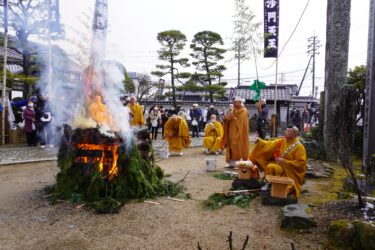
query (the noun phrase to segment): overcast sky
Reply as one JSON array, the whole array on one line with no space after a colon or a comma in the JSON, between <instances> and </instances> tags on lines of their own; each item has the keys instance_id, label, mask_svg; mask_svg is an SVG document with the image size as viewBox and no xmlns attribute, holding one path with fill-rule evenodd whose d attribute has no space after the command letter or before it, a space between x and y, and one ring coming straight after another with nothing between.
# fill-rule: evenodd
<instances>
[{"instance_id":1,"label":"overcast sky","mask_svg":"<svg viewBox=\"0 0 375 250\"><path fill-rule=\"evenodd\" d=\"M107 57L122 62L128 70L143 73L149 73L155 69L155 65L161 62L157 60L157 50L161 47L156 39L157 33L163 31L171 29L178 29L186 35L188 40L185 53L190 53L189 45L195 33L206 30L214 31L220 34L225 41L225 47L230 47L230 38L233 28L234 0L109 0L109 28L107 46ZM303 17L294 35L279 58L279 83L292 84L299 84L301 80L309 58L307 54L307 39L315 33L321 42L322 46L316 62L316 84L322 91L324 84L324 60L326 28L326 0L311 0ZM349 68L366 63L369 4L369 0L352 0ZM60 0L61 21L65 26L67 37L78 36L70 30L74 28L84 30L77 19L85 12L91 15L96 0ZM279 44L280 50L292 32L308 0L280 0L280 19ZM258 59L259 78L267 84L275 83L275 65L270 67L274 60L273 58L264 58L260 55ZM241 84L249 84L256 76L254 60L242 64ZM223 78L233 85L237 83L237 66L235 61L223 62L227 68ZM263 0L246 0L259 21L263 23ZM311 70L309 70L301 93L307 95L311 93ZM67 42L63 47L71 51L71 45ZM234 55L226 52L226 61ZM194 67L189 71L194 72Z\"/></svg>"}]
</instances>

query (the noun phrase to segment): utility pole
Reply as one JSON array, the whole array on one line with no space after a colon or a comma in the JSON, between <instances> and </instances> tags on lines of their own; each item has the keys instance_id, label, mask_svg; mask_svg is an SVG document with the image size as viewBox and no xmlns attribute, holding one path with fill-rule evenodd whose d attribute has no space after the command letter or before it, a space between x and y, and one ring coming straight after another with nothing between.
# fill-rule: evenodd
<instances>
[{"instance_id":1,"label":"utility pole","mask_svg":"<svg viewBox=\"0 0 375 250\"><path fill-rule=\"evenodd\" d=\"M240 62L241 58L241 49L240 40L239 38L237 43L238 47L237 55L238 63L237 61L238 65L238 82L237 87L241 86L240 85L240 66L241 60Z\"/></svg>"},{"instance_id":2,"label":"utility pole","mask_svg":"<svg viewBox=\"0 0 375 250\"><path fill-rule=\"evenodd\" d=\"M7 70L6 65L7 67L7 59L8 39L8 14L7 9L8 11L8 5L7 0L5 0L4 3L4 56L3 65L2 94L2 102L3 110L1 116L2 132L1 130L2 145L5 145L5 124L6 116L5 118L6 102L6 88L7 76L6 74ZM9 110L12 107L8 107Z\"/></svg>"},{"instance_id":3,"label":"utility pole","mask_svg":"<svg viewBox=\"0 0 375 250\"><path fill-rule=\"evenodd\" d=\"M307 53L312 56L312 89L311 96L314 97L315 95L315 56L319 54L318 50L321 47L320 40L318 40L317 36L314 34L312 37L308 38L308 43L309 41L308 47L308 51Z\"/></svg>"}]
</instances>

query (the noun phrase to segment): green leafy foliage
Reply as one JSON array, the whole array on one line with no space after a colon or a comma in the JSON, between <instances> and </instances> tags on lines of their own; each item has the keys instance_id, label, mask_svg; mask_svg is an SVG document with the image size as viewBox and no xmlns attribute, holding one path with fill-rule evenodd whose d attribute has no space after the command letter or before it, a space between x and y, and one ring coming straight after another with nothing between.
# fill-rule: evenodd
<instances>
[{"instance_id":1,"label":"green leafy foliage","mask_svg":"<svg viewBox=\"0 0 375 250\"><path fill-rule=\"evenodd\" d=\"M126 70L124 72L124 77L125 75L124 79L123 84L124 82L124 88L126 92L131 93L135 93L135 86L133 81L129 76Z\"/></svg>"},{"instance_id":2,"label":"green leafy foliage","mask_svg":"<svg viewBox=\"0 0 375 250\"><path fill-rule=\"evenodd\" d=\"M172 90L172 94L174 106L176 106L175 87L175 80L181 78L186 78L190 77L190 74L186 72L179 72L177 66L184 67L190 66L188 62L188 58L180 58L178 57L186 44L186 37L181 31L175 30L169 30L162 32L158 33L157 38L162 47L158 52L159 56L159 59L166 62L166 64L156 65L157 70L150 73L158 77L162 77L169 74L171 77Z\"/></svg>"},{"instance_id":3,"label":"green leafy foliage","mask_svg":"<svg viewBox=\"0 0 375 250\"><path fill-rule=\"evenodd\" d=\"M251 200L255 198L257 195L256 193L249 195L243 195L225 196L225 194L216 193L210 196L209 196L207 200L203 201L202 204L203 208L210 210L216 210L226 205L236 205L241 208L245 208L249 206Z\"/></svg>"},{"instance_id":4,"label":"green leafy foliage","mask_svg":"<svg viewBox=\"0 0 375 250\"><path fill-rule=\"evenodd\" d=\"M224 95L225 91L223 86L217 84L214 89L208 88L213 86L213 81L220 78L222 76L222 72L226 70L226 67L223 65L218 65L218 62L224 58L223 54L227 51L226 50L217 46L223 46L223 41L221 37L218 33L210 31L203 31L195 34L190 47L192 49L193 53L190 54L195 61L191 64L195 65L198 72L201 72L201 74L208 83L209 87L205 88L210 94L210 101L213 102L213 93Z\"/></svg>"},{"instance_id":5,"label":"green leafy foliage","mask_svg":"<svg viewBox=\"0 0 375 250\"><path fill-rule=\"evenodd\" d=\"M230 175L223 173L217 173L219 174L215 174L214 177L221 180L234 180L236 177L234 175Z\"/></svg>"},{"instance_id":6,"label":"green leafy foliage","mask_svg":"<svg viewBox=\"0 0 375 250\"><path fill-rule=\"evenodd\" d=\"M160 167L144 160L140 155L136 147L126 151L124 147L119 149L118 170L118 174L111 181L99 171L98 164L83 164L74 162L75 156L75 151L65 144L61 144L58 155L58 164L60 171L56 177L56 183L52 191L52 200L64 199L74 202L84 201L98 213L109 213L118 212L121 206L127 201L134 199L154 198L160 196L175 196L183 191L183 186L178 183L173 183L164 179L164 173Z\"/></svg>"},{"instance_id":7,"label":"green leafy foliage","mask_svg":"<svg viewBox=\"0 0 375 250\"><path fill-rule=\"evenodd\" d=\"M363 120L364 116L365 92L366 86L366 67L365 65L361 65L359 66L355 66L354 69L350 69L348 72L348 84L351 84L355 86L356 90L356 98L357 102L356 109L357 107L356 113L358 114L357 121L362 118Z\"/></svg>"}]
</instances>

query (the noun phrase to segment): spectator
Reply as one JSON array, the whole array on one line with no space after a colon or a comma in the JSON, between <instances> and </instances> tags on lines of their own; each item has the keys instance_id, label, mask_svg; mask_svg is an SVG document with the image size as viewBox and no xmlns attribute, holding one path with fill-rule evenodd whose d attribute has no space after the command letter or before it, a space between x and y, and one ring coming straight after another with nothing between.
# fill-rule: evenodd
<instances>
[{"instance_id":1,"label":"spectator","mask_svg":"<svg viewBox=\"0 0 375 250\"><path fill-rule=\"evenodd\" d=\"M309 131L310 129L310 120L311 122L310 112L308 111L307 104L304 108L302 115L303 130L305 133Z\"/></svg>"},{"instance_id":2,"label":"spectator","mask_svg":"<svg viewBox=\"0 0 375 250\"><path fill-rule=\"evenodd\" d=\"M205 129L206 125L208 120L210 120L210 117L207 117L208 110L208 106L206 106L204 110L203 108L202 114L202 118L201 127L203 129Z\"/></svg>"},{"instance_id":3,"label":"spectator","mask_svg":"<svg viewBox=\"0 0 375 250\"><path fill-rule=\"evenodd\" d=\"M294 126L296 126L300 131L302 121L301 117L300 110L295 110L292 117L291 116L291 121Z\"/></svg>"},{"instance_id":4,"label":"spectator","mask_svg":"<svg viewBox=\"0 0 375 250\"><path fill-rule=\"evenodd\" d=\"M164 128L165 124L168 120L170 116L168 112L169 111L163 108L161 110L161 119L162 135L164 139Z\"/></svg>"},{"instance_id":5,"label":"spectator","mask_svg":"<svg viewBox=\"0 0 375 250\"><path fill-rule=\"evenodd\" d=\"M27 142L28 146L36 146L37 142L36 135L35 119L36 117L34 109L34 105L32 101L29 101L27 105L27 106L23 112L24 124L24 128L27 138Z\"/></svg>"},{"instance_id":6,"label":"spectator","mask_svg":"<svg viewBox=\"0 0 375 250\"><path fill-rule=\"evenodd\" d=\"M198 108L198 104L193 104L192 107L192 109L190 109L190 114L192 129L192 137L199 137L199 123L201 119L202 115L202 113L200 109Z\"/></svg>"},{"instance_id":7,"label":"spectator","mask_svg":"<svg viewBox=\"0 0 375 250\"><path fill-rule=\"evenodd\" d=\"M161 117L160 111L159 110L157 106L151 111L150 112L150 118L151 130L152 140L156 140L157 138L158 128L160 123Z\"/></svg>"},{"instance_id":8,"label":"spectator","mask_svg":"<svg viewBox=\"0 0 375 250\"><path fill-rule=\"evenodd\" d=\"M257 128L258 136L262 139L266 138L265 137L267 120L268 112L268 111L265 100L261 100L257 102L258 111L257 120Z\"/></svg>"},{"instance_id":9,"label":"spectator","mask_svg":"<svg viewBox=\"0 0 375 250\"><path fill-rule=\"evenodd\" d=\"M210 118L213 114L217 116L216 117L219 121L220 119L220 118L218 110L215 107L214 109L214 105L210 105L210 106L207 112L206 117L207 120L210 120Z\"/></svg>"},{"instance_id":10,"label":"spectator","mask_svg":"<svg viewBox=\"0 0 375 250\"><path fill-rule=\"evenodd\" d=\"M35 106L35 114L36 118L35 125L37 130L37 134L40 140L40 147L43 148L48 144L52 147L52 130L51 126L52 116L48 106L47 100L42 96L38 94L38 99Z\"/></svg>"}]
</instances>

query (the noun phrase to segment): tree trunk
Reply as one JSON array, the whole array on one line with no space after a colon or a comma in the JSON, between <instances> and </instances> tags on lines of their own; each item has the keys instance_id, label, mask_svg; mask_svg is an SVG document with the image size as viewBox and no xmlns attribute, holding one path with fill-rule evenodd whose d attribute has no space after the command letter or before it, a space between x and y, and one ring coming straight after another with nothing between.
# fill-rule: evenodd
<instances>
[{"instance_id":1,"label":"tree trunk","mask_svg":"<svg viewBox=\"0 0 375 250\"><path fill-rule=\"evenodd\" d=\"M211 87L212 84L211 76L210 74L210 70L208 64L208 56L206 50L204 50L205 65L207 77L208 77L208 82ZM214 102L213 98L213 94L212 91L209 91L210 98L210 102L212 103Z\"/></svg>"},{"instance_id":2,"label":"tree trunk","mask_svg":"<svg viewBox=\"0 0 375 250\"><path fill-rule=\"evenodd\" d=\"M348 57L350 26L350 14L351 0L328 0L327 13L326 50L325 67L325 99L324 122L324 146L327 158L330 160L337 160L338 125L340 98L340 87L347 82Z\"/></svg>"},{"instance_id":3,"label":"tree trunk","mask_svg":"<svg viewBox=\"0 0 375 250\"><path fill-rule=\"evenodd\" d=\"M375 0L370 0L370 19L369 24L368 47L367 67L366 88L365 106L364 113L365 111L363 126L364 131L363 150L363 162L365 166L370 172L370 178L375 182L375 164L370 167L370 162L371 158L375 159L375 113L375 49Z\"/></svg>"},{"instance_id":4,"label":"tree trunk","mask_svg":"<svg viewBox=\"0 0 375 250\"><path fill-rule=\"evenodd\" d=\"M173 60L172 58L171 65L171 77L172 91L173 105L176 109L177 111L176 97L175 92L174 77L174 65Z\"/></svg>"},{"instance_id":5,"label":"tree trunk","mask_svg":"<svg viewBox=\"0 0 375 250\"><path fill-rule=\"evenodd\" d=\"M26 30L19 30L17 33L18 41L19 39L21 50L22 48L22 61L23 73L25 77L26 78L27 78L31 75L30 68L30 52L28 44L28 36L25 31ZM32 91L32 87L30 83L26 80L26 83L24 83L24 89L27 90L27 96L30 96Z\"/></svg>"}]
</instances>

